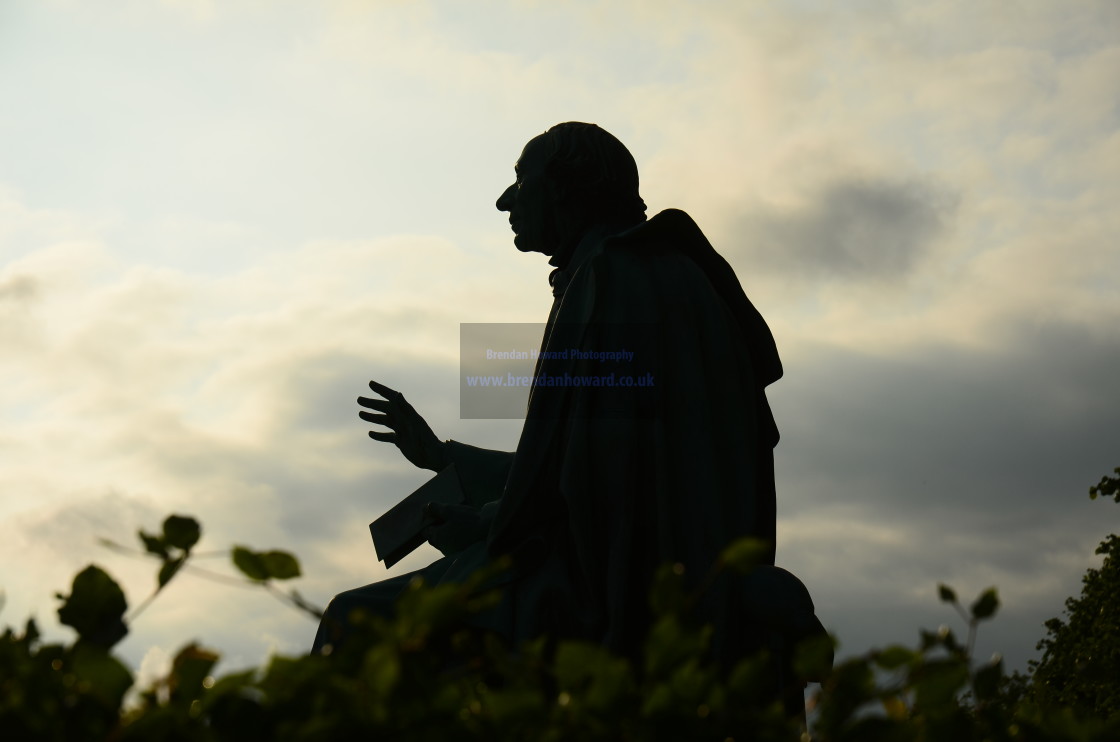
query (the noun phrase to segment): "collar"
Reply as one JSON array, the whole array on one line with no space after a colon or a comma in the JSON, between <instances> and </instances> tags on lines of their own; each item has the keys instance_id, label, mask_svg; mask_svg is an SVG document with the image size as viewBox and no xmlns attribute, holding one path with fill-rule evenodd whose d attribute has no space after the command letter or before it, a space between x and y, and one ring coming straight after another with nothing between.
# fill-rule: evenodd
<instances>
[{"instance_id":1,"label":"collar","mask_svg":"<svg viewBox=\"0 0 1120 742\"><path fill-rule=\"evenodd\" d=\"M566 261L550 273L549 280L554 297L559 298L563 295L572 278L582 265L606 239L627 231L637 225L615 221L597 225L589 229L578 242L575 247L568 255ZM557 266L556 257L549 262Z\"/></svg>"}]
</instances>

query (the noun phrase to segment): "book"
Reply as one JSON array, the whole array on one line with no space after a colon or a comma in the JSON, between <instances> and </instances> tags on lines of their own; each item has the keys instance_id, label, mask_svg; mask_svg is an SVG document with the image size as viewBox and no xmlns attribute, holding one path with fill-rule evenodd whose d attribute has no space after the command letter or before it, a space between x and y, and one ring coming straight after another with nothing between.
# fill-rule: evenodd
<instances>
[{"instance_id":1,"label":"book","mask_svg":"<svg viewBox=\"0 0 1120 742\"><path fill-rule=\"evenodd\" d=\"M426 541L423 532L425 528L436 523L436 519L424 512L427 503L462 504L466 501L455 466L451 464L384 514L368 525L378 559L388 568L394 565Z\"/></svg>"}]
</instances>

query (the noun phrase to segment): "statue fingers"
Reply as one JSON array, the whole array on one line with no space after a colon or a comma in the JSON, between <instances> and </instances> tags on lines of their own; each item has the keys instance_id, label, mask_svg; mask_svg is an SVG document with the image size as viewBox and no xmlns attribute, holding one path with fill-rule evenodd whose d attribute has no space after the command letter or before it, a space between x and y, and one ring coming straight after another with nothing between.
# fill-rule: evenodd
<instances>
[{"instance_id":1,"label":"statue fingers","mask_svg":"<svg viewBox=\"0 0 1120 742\"><path fill-rule=\"evenodd\" d=\"M392 427L387 414L377 414L361 411L359 411L358 416L363 420L370 423Z\"/></svg>"},{"instance_id":2,"label":"statue fingers","mask_svg":"<svg viewBox=\"0 0 1120 742\"><path fill-rule=\"evenodd\" d=\"M357 401L359 405L364 407L382 412L387 412L390 407L390 402L386 400L381 400L365 397L358 397Z\"/></svg>"},{"instance_id":3,"label":"statue fingers","mask_svg":"<svg viewBox=\"0 0 1120 742\"><path fill-rule=\"evenodd\" d=\"M375 392L388 399L398 396L400 393L376 381L372 380L369 383L369 387Z\"/></svg>"},{"instance_id":4,"label":"statue fingers","mask_svg":"<svg viewBox=\"0 0 1120 742\"><path fill-rule=\"evenodd\" d=\"M373 439L379 441L397 444L397 435L394 433L385 433L374 431L368 431L368 436Z\"/></svg>"},{"instance_id":5,"label":"statue fingers","mask_svg":"<svg viewBox=\"0 0 1120 742\"><path fill-rule=\"evenodd\" d=\"M402 403L407 404L404 400L404 395L400 392L372 380L368 383L371 389L386 399L389 406L401 404Z\"/></svg>"}]
</instances>

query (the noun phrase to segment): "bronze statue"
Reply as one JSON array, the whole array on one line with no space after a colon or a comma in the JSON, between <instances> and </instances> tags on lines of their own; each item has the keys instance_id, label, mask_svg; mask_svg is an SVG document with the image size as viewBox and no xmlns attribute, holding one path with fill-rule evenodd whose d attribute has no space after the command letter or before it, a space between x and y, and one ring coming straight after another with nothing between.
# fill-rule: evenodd
<instances>
[{"instance_id":1,"label":"bronze statue","mask_svg":"<svg viewBox=\"0 0 1120 742\"><path fill-rule=\"evenodd\" d=\"M706 574L727 543L747 535L775 543L775 497L773 451L779 437L764 389L783 374L771 331L743 291L733 271L686 213L669 209L647 220L633 157L617 139L594 124L568 122L553 127L527 144L515 166L516 180L497 198L497 209L507 212L518 251L544 253L554 268L549 278L554 298L535 369L536 378L562 381L532 387L522 434L515 452L490 451L439 438L399 392L371 380L376 397L359 397L361 419L386 429L369 432L372 439L393 444L416 466L438 472L453 464L467 502L432 507L437 523L425 531L428 541L446 556L419 572L427 582L459 581L497 555L511 555L514 567L503 587L503 602L485 617L485 625L513 643L543 635L589 639L628 656L639 650L648 621L648 591L653 571L661 564L677 563L696 581ZM716 656L738 657L750 648L751 598L722 582L705 593L698 617L713 624ZM404 575L338 595L330 604L313 650L339 638L334 632L353 608L389 613L394 598L414 575ZM613 350L632 350L634 370L649 382L640 387L563 383L600 374L602 365L568 349Z\"/></svg>"}]
</instances>

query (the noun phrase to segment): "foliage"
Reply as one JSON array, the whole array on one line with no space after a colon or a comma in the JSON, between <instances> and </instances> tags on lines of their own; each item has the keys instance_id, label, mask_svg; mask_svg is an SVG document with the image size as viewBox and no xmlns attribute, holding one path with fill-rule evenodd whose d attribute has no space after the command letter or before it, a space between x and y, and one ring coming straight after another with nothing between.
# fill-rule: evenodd
<instances>
[{"instance_id":1,"label":"foliage","mask_svg":"<svg viewBox=\"0 0 1120 742\"><path fill-rule=\"evenodd\" d=\"M1120 582L1120 536L1114 533L1101 542L1095 553L1105 555L1100 569L1091 568L1084 574L1081 596L1066 600L1066 621L1054 617L1045 623L1047 635L1036 647L1043 652L1041 659L1033 664L1033 693L1038 702L1068 707L1081 713L1120 719ZM1100 483L1090 489L1090 497L1095 500L1097 495L1112 496L1120 503L1120 477L1103 477Z\"/></svg>"},{"instance_id":2,"label":"foliage","mask_svg":"<svg viewBox=\"0 0 1120 742\"><path fill-rule=\"evenodd\" d=\"M1090 499L1095 499L1100 495L1107 496L1113 496L1115 502L1120 502L1120 476L1113 477L1105 475L1098 484L1090 487L1089 491ZM1114 469L1115 474L1120 475L1120 466Z\"/></svg>"},{"instance_id":3,"label":"foliage","mask_svg":"<svg viewBox=\"0 0 1120 742\"><path fill-rule=\"evenodd\" d=\"M360 638L326 656L274 657L263 667L215 676L219 653L193 643L178 651L167 674L125 701L134 677L111 651L127 629L124 591L104 570L92 565L77 575L59 610L60 620L78 634L72 644L43 644L33 620L18 634L10 628L0 637L0 728L8 740L325 740L371 738L422 740L724 740L803 740L800 718L784 707L774 684L776 658L760 653L726 670L709 655L710 627L692 625L688 616L700 592L726 571L749 573L759 561L757 543L732 544L698 589L689 592L678 564L658 571L650 598L656 617L639 662L616 656L591 643L542 639L514 648L466 626L469 616L493 604L497 594L485 588L502 563L462 585L411 586L399 600L394 620L359 616ZM1120 719L1101 716L1098 706L1080 706L1034 693L1024 675L1005 676L1000 659L978 664L970 658L977 627L999 610L998 592L986 589L965 611L951 587L939 585L938 596L962 615L969 637L961 644L950 629L921 633L917 647L890 646L832 665L833 640L804 641L791 658L797 676L825 678L811 698L814 740L929 740L1110 740L1120 737ZM172 515L159 534L139 533L143 553L159 561L154 596L182 571L210 574L192 565L201 530L193 519ZM236 546L225 553L249 585L265 589L310 616L322 615L294 592L281 592L274 582L299 576L299 562L288 553ZM1034 681L1057 653L1061 638L1055 634ZM1070 615L1081 614L1087 604L1075 601ZM1116 564L1109 550L1102 573Z\"/></svg>"}]
</instances>

